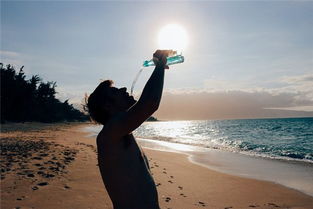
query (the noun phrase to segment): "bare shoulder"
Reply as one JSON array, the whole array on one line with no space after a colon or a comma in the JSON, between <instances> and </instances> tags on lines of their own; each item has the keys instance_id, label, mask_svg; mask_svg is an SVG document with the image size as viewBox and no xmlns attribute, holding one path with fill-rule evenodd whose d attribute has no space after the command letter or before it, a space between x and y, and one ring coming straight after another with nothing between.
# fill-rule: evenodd
<instances>
[{"instance_id":1,"label":"bare shoulder","mask_svg":"<svg viewBox=\"0 0 313 209\"><path fill-rule=\"evenodd\" d=\"M106 124L99 133L97 137L97 144L103 143L109 139L112 139L112 137L110 133L109 127Z\"/></svg>"},{"instance_id":2,"label":"bare shoulder","mask_svg":"<svg viewBox=\"0 0 313 209\"><path fill-rule=\"evenodd\" d=\"M119 129L123 126L125 126L125 115L127 115L127 112L119 112L117 113L109 119L103 127L101 131L101 135L106 136L104 137L115 138L121 138L116 136L121 136L120 132L121 130ZM131 122L129 121L128 121L129 123Z\"/></svg>"},{"instance_id":3,"label":"bare shoulder","mask_svg":"<svg viewBox=\"0 0 313 209\"><path fill-rule=\"evenodd\" d=\"M118 114L113 117L104 125L102 129L99 133L97 137L97 143L100 143L106 141L116 141L118 137L116 136L119 136L115 133L115 129L112 127L118 125L118 121L120 117L122 117L123 114L121 113L119 114Z\"/></svg>"}]
</instances>

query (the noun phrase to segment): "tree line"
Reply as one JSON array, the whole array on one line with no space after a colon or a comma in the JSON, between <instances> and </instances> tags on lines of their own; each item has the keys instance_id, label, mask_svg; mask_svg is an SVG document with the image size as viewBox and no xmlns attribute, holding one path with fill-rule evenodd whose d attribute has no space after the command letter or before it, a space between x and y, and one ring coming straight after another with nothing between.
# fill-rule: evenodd
<instances>
[{"instance_id":1,"label":"tree line","mask_svg":"<svg viewBox=\"0 0 313 209\"><path fill-rule=\"evenodd\" d=\"M8 121L13 122L24 122L29 121L48 122L71 121L84 121L89 119L89 117L80 111L74 108L72 104L69 104L67 99L64 103L55 98L56 93L56 82L43 82L41 78L37 75L33 75L28 81L23 70L24 65L17 72L11 64L5 66L0 62L1 76L1 124Z\"/></svg>"}]
</instances>

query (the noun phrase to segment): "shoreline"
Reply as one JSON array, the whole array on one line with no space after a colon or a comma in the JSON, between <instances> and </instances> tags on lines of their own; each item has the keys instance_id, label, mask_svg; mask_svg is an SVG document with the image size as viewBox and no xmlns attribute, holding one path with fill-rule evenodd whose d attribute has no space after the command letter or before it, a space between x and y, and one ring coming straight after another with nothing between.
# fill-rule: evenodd
<instances>
[{"instance_id":1,"label":"shoreline","mask_svg":"<svg viewBox=\"0 0 313 209\"><path fill-rule=\"evenodd\" d=\"M139 138L138 140L142 146L149 149L167 152L171 152L185 154L190 162L203 167L219 172L240 177L270 182L275 183L300 192L313 197L313 184L312 180L313 172L313 164L308 162L289 161L278 159L269 159L256 156L245 155L241 153L233 153L222 150L206 148L176 143Z\"/></svg>"},{"instance_id":2,"label":"shoreline","mask_svg":"<svg viewBox=\"0 0 313 209\"><path fill-rule=\"evenodd\" d=\"M26 168L16 167L20 165L12 161L14 165L1 182L1 208L58 208L62 209L71 208L105 208L112 209L112 204L103 185L97 165L96 144L82 129L91 124L72 124L66 125L58 124L47 128L26 132L20 131L1 133L1 143L6 138L15 140L30 141L34 143L41 141L49 143L49 147L43 150L39 149L32 152L31 158L18 158ZM239 177L215 171L190 162L185 154L152 150L144 148L148 158L158 191L161 208L178 208L187 209L200 208L249 209L253 208L264 209L280 208L309 209L313 202L313 198L302 193L274 183ZM47 178L37 174L37 163L47 168L55 167L56 163L64 163L64 156L73 158L65 167L64 172L50 173L56 176ZM16 174L22 171L33 172L34 177ZM49 154L41 159L33 160L42 152ZM67 156L68 150L75 150L76 155ZM47 185L39 185L44 179ZM32 190L37 184L38 190ZM50 164L49 159L54 163Z\"/></svg>"},{"instance_id":3,"label":"shoreline","mask_svg":"<svg viewBox=\"0 0 313 209\"><path fill-rule=\"evenodd\" d=\"M297 190L286 187L282 185L263 180L259 180L222 173L208 168L201 165L190 162L186 153L178 153L165 151L161 151L145 148L148 158L160 162L152 164L152 166L164 167L161 171L153 172L156 183L161 199L159 196L159 201L164 200L169 197L172 198L173 193L179 194L179 197L189 197L191 194L194 200L180 203L175 202L175 206L169 208L186 208L185 204L193 202L188 208L223 208L229 209L236 208L240 209L245 208L249 209L254 208L270 209L277 208L288 208L302 209L306 208L310 209L313 202L312 197ZM165 188L161 186L165 183ZM172 185L176 183L178 185Z\"/></svg>"},{"instance_id":4,"label":"shoreline","mask_svg":"<svg viewBox=\"0 0 313 209\"><path fill-rule=\"evenodd\" d=\"M187 155L190 162L204 167L213 170L220 172L245 178L260 180L276 183L289 188L294 189L308 195L313 196L313 183L312 179L313 173L313 162L300 161L291 159L272 158L252 155L219 149L207 148L198 146L153 139L137 138L137 140L141 146L152 149L161 151L181 153ZM88 126L81 130L87 132L90 137L95 137L97 128L96 129L92 126Z\"/></svg>"}]
</instances>

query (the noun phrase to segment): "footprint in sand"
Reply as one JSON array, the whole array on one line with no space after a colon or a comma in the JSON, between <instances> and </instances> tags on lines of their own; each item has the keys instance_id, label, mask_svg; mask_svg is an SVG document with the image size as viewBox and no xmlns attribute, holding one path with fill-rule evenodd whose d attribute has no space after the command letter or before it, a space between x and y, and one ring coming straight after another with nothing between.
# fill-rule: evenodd
<instances>
[{"instance_id":1,"label":"footprint in sand","mask_svg":"<svg viewBox=\"0 0 313 209\"><path fill-rule=\"evenodd\" d=\"M198 204L204 207L206 206L204 202L199 201Z\"/></svg>"},{"instance_id":2,"label":"footprint in sand","mask_svg":"<svg viewBox=\"0 0 313 209\"><path fill-rule=\"evenodd\" d=\"M187 197L185 194L181 193L180 192L180 196L185 197Z\"/></svg>"},{"instance_id":3,"label":"footprint in sand","mask_svg":"<svg viewBox=\"0 0 313 209\"><path fill-rule=\"evenodd\" d=\"M55 177L55 175L53 174L46 173L48 174L44 174L43 177L46 178L51 178Z\"/></svg>"},{"instance_id":4,"label":"footprint in sand","mask_svg":"<svg viewBox=\"0 0 313 209\"><path fill-rule=\"evenodd\" d=\"M39 186L44 186L48 185L48 182L42 182L37 184Z\"/></svg>"},{"instance_id":5,"label":"footprint in sand","mask_svg":"<svg viewBox=\"0 0 313 209\"><path fill-rule=\"evenodd\" d=\"M182 186L178 186L178 187L181 191L183 188Z\"/></svg>"},{"instance_id":6,"label":"footprint in sand","mask_svg":"<svg viewBox=\"0 0 313 209\"><path fill-rule=\"evenodd\" d=\"M35 186L31 188L33 189L31 190L35 190L33 191L40 189L36 186Z\"/></svg>"},{"instance_id":7,"label":"footprint in sand","mask_svg":"<svg viewBox=\"0 0 313 209\"><path fill-rule=\"evenodd\" d=\"M230 209L234 207L230 206L228 207L223 208L225 209Z\"/></svg>"},{"instance_id":8,"label":"footprint in sand","mask_svg":"<svg viewBox=\"0 0 313 209\"><path fill-rule=\"evenodd\" d=\"M20 201L24 199L26 197L24 196L17 198L16 200Z\"/></svg>"},{"instance_id":9,"label":"footprint in sand","mask_svg":"<svg viewBox=\"0 0 313 209\"><path fill-rule=\"evenodd\" d=\"M168 202L172 199L170 197L166 197L165 200L167 202Z\"/></svg>"},{"instance_id":10,"label":"footprint in sand","mask_svg":"<svg viewBox=\"0 0 313 209\"><path fill-rule=\"evenodd\" d=\"M269 206L277 207L281 207L279 206L274 203L268 203Z\"/></svg>"},{"instance_id":11,"label":"footprint in sand","mask_svg":"<svg viewBox=\"0 0 313 209\"><path fill-rule=\"evenodd\" d=\"M36 176L33 174L28 174L27 177L28 177L32 178Z\"/></svg>"},{"instance_id":12,"label":"footprint in sand","mask_svg":"<svg viewBox=\"0 0 313 209\"><path fill-rule=\"evenodd\" d=\"M152 164L156 167L159 167L159 165L155 162Z\"/></svg>"},{"instance_id":13,"label":"footprint in sand","mask_svg":"<svg viewBox=\"0 0 313 209\"><path fill-rule=\"evenodd\" d=\"M46 174L42 171L38 171L37 174L42 175Z\"/></svg>"},{"instance_id":14,"label":"footprint in sand","mask_svg":"<svg viewBox=\"0 0 313 209\"><path fill-rule=\"evenodd\" d=\"M167 182L172 183L174 183L170 180Z\"/></svg>"}]
</instances>

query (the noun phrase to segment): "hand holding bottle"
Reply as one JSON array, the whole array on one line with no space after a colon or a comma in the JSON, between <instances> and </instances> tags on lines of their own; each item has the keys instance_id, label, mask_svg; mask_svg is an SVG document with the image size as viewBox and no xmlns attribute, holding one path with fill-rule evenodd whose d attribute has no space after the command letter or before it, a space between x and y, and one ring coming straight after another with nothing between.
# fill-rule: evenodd
<instances>
[{"instance_id":1,"label":"hand holding bottle","mask_svg":"<svg viewBox=\"0 0 313 209\"><path fill-rule=\"evenodd\" d=\"M144 61L143 66L144 67L156 66L160 66L165 69L169 69L168 65L172 65L185 62L184 61L184 56L181 54L177 55L177 51L171 50L156 50L154 54L153 55L153 59ZM131 89L131 95L133 94L133 90L138 78L140 74L143 70L145 68L142 68L137 74L132 84Z\"/></svg>"},{"instance_id":2,"label":"hand holding bottle","mask_svg":"<svg viewBox=\"0 0 313 209\"><path fill-rule=\"evenodd\" d=\"M156 64L160 62L160 59L163 59L162 61L163 64L165 60L164 59L166 57L166 63L164 67L167 69L168 69L168 65L178 64L179 63L183 63L184 61L184 56L180 54L178 55L177 56L177 52L172 50L158 50L154 53L153 57L154 57L153 59L144 61L143 66L143 67L156 66ZM165 56L162 55L167 55ZM160 57L162 56L162 58Z\"/></svg>"},{"instance_id":3,"label":"hand holding bottle","mask_svg":"<svg viewBox=\"0 0 313 209\"><path fill-rule=\"evenodd\" d=\"M153 59L152 59L156 67L157 66L164 67L165 69L169 69L168 65L167 64L167 57L171 56L175 54L175 51L171 50L156 50L156 51L153 55Z\"/></svg>"}]
</instances>

